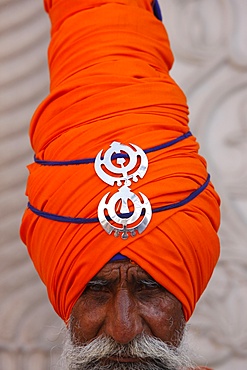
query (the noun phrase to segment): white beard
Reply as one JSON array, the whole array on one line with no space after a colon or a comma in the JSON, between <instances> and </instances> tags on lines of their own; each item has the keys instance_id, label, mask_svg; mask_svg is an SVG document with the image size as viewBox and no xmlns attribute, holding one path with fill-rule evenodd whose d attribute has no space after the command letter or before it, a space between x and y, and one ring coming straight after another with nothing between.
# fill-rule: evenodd
<instances>
[{"instance_id":1,"label":"white beard","mask_svg":"<svg viewBox=\"0 0 247 370\"><path fill-rule=\"evenodd\" d=\"M60 369L69 370L153 370L171 370L194 369L197 367L192 362L188 353L188 349L185 343L184 338L178 349L172 347L158 339L144 334L138 336L131 342L125 345L118 344L111 338L101 336L89 342L82 345L76 345L72 342L70 330L67 330L66 338L61 360ZM126 357L138 359L138 362L121 362L109 360L110 357Z\"/></svg>"}]
</instances>

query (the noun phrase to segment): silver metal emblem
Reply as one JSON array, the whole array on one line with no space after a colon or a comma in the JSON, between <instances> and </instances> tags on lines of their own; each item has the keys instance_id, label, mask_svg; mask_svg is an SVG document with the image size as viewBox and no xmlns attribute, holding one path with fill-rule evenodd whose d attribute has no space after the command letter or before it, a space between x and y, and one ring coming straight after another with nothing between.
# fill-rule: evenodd
<instances>
[{"instance_id":1,"label":"silver metal emblem","mask_svg":"<svg viewBox=\"0 0 247 370\"><path fill-rule=\"evenodd\" d=\"M135 236L137 231L140 233L145 230L151 219L152 215L152 211L150 203L147 197L141 193L137 195L130 190L131 181L137 182L139 178L143 178L148 168L148 160L146 155L142 149L135 145L131 144L128 146L114 141L102 157L103 149L97 154L95 161L95 170L98 176L106 183L112 186L116 185L121 188L111 196L109 191L101 200L98 207L98 217L101 224L105 231L109 234L113 232L116 237L120 235L123 239L127 239L129 235Z\"/></svg>"},{"instance_id":2,"label":"silver metal emblem","mask_svg":"<svg viewBox=\"0 0 247 370\"><path fill-rule=\"evenodd\" d=\"M128 180L133 179L134 183L138 181L138 177L143 178L147 170L148 166L148 160L146 155L142 149L135 145L131 144L131 146L124 145L118 142L114 142L110 145L110 149L107 150L103 158L102 159L102 154L103 150L100 151L96 157L95 162L95 170L97 174L103 181L112 186L113 186L116 181L117 186L121 186L123 181L127 181L127 185L130 186L131 182ZM115 156L116 158L116 164L111 163Z\"/></svg>"}]
</instances>

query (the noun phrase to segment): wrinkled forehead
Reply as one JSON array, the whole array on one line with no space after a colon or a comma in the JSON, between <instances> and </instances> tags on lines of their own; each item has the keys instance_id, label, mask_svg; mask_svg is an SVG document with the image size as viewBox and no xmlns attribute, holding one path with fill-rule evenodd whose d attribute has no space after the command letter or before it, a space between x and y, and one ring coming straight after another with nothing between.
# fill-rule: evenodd
<instances>
[{"instance_id":1,"label":"wrinkled forehead","mask_svg":"<svg viewBox=\"0 0 247 370\"><path fill-rule=\"evenodd\" d=\"M128 260L130 259L125 259L125 260L110 262L104 265L104 266L91 280L109 279L110 280L127 280L130 282L137 279L146 279L155 281L146 271L137 264L135 262Z\"/></svg>"}]
</instances>

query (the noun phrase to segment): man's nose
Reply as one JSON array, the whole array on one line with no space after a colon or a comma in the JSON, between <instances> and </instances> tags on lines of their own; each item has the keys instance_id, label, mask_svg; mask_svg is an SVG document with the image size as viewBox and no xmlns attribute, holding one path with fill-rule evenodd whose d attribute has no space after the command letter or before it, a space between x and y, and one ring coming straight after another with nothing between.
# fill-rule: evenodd
<instances>
[{"instance_id":1,"label":"man's nose","mask_svg":"<svg viewBox=\"0 0 247 370\"><path fill-rule=\"evenodd\" d=\"M108 310L105 323L104 334L113 338L117 342L121 344L126 344L133 340L137 335L142 333L144 329L144 326L142 318L139 313L138 306L135 301L134 296L133 298L127 289L120 289L114 296L110 305L108 308Z\"/></svg>"}]
</instances>

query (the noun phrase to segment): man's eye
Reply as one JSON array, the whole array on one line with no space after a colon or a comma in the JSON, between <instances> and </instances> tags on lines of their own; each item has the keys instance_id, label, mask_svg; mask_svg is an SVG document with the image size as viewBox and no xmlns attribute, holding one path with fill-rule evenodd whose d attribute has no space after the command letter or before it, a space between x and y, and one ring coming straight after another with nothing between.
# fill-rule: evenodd
<instances>
[{"instance_id":1,"label":"man's eye","mask_svg":"<svg viewBox=\"0 0 247 370\"><path fill-rule=\"evenodd\" d=\"M107 292L108 290L108 289L107 285L103 284L95 283L89 283L86 287L85 291L90 292L88 291L95 292Z\"/></svg>"},{"instance_id":2,"label":"man's eye","mask_svg":"<svg viewBox=\"0 0 247 370\"><path fill-rule=\"evenodd\" d=\"M104 287L103 287L100 285L92 285L87 287L89 290L99 292L97 291L102 291Z\"/></svg>"}]
</instances>

